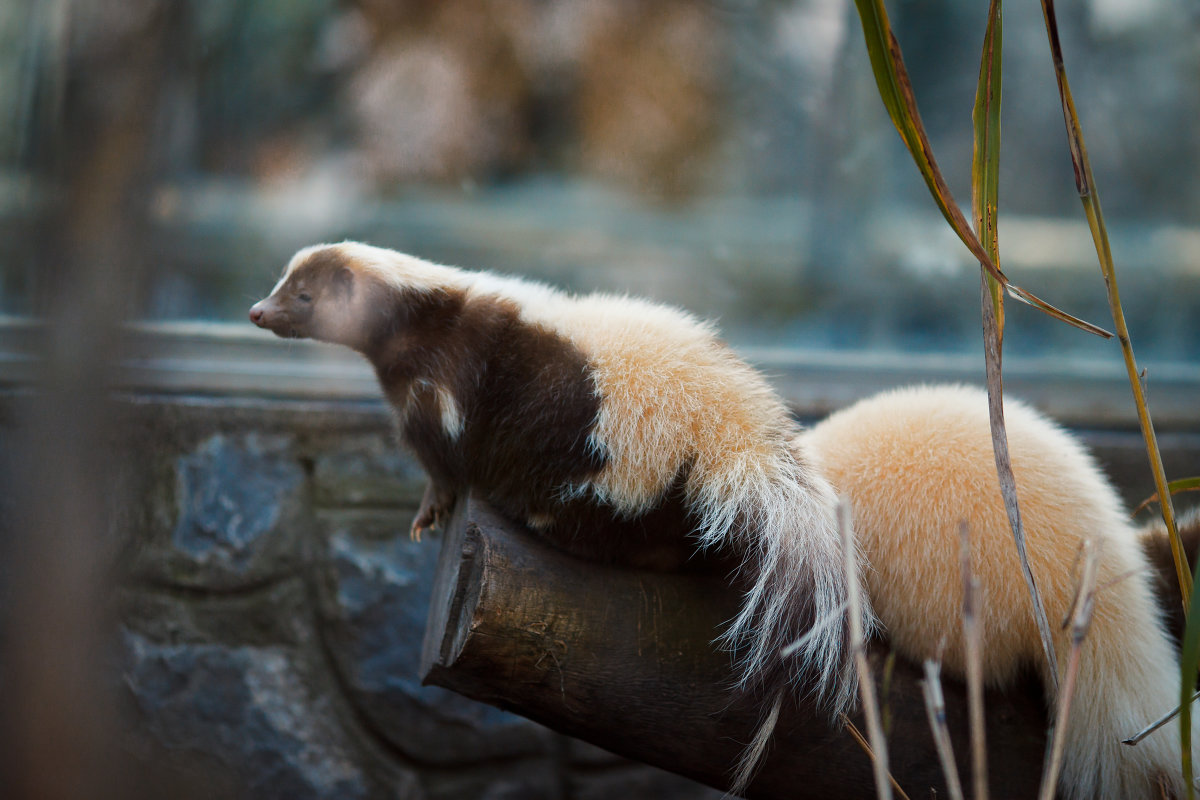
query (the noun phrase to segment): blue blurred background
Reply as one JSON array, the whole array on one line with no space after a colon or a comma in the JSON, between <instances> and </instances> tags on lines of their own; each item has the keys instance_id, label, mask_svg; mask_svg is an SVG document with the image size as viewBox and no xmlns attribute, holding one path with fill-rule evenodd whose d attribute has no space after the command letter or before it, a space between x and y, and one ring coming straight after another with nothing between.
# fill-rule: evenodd
<instances>
[{"instance_id":1,"label":"blue blurred background","mask_svg":"<svg viewBox=\"0 0 1200 800\"><path fill-rule=\"evenodd\" d=\"M4 0L0 10L0 147L0 312L24 316L52 301L62 207L77 182L123 180L123 255L142 265L125 312L141 319L241 321L249 303L269 289L291 251L315 241L362 239L444 262L528 274L568 287L642 293L717 318L735 344L883 352L979 353L977 267L937 214L876 95L853 5L843 0L445 0L288 0L126 0L120 3ZM1186 0L1071 0L1057 4L1067 63L1108 217L1134 343L1147 362L1197 362L1200 342L1200 11ZM1104 326L1110 321L1101 279L1074 187L1040 8L1027 2L1007 7L1000 255L1013 280L1063 308ZM960 202L969 205L970 117L986 8L947 0L907 0L889 5L936 153ZM1116 349L1031 311L1011 311L1008 354L1112 358Z\"/></svg>"}]
</instances>

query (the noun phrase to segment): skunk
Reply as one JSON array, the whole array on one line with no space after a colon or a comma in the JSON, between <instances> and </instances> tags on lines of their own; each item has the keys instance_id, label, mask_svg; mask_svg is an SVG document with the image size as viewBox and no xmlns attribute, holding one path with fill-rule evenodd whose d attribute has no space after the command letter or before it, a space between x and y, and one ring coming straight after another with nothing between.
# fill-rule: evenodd
<instances>
[{"instance_id":1,"label":"skunk","mask_svg":"<svg viewBox=\"0 0 1200 800\"><path fill-rule=\"evenodd\" d=\"M392 408L400 437L425 467L431 482L413 524L413 535L443 520L459 495L469 489L559 547L582 556L645 566L668 566L696 551L733 554L745 600L721 639L739 654L740 687L765 689L764 720L739 769L733 791L743 789L768 740L786 691L807 689L832 716L852 707L857 688L846 645L848 590L836 520L838 494L851 506L859 549L854 560L867 596L859 599L866 631L881 623L897 652L915 661L939 656L950 673L964 673L958 531L963 520L971 533L973 568L982 588L985 679L1002 686L1025 668L1050 678L997 483L984 391L954 386L913 388L877 395L802 431L764 379L719 341L712 327L674 308L602 293L575 297L534 282L442 266L388 250L351 242L306 248L295 254L272 293L250 310L251 321L284 337L307 337L349 346L369 359ZM1089 537L1101 547L1100 589L1075 695L1059 792L1071 799L1157 797L1157 780L1182 797L1178 733L1171 724L1133 748L1119 742L1177 704L1179 662L1155 604L1147 559L1113 488L1076 440L1033 410L1011 399L1006 404L1008 435L1032 567L1056 636L1059 675L1065 670L1069 634L1059 626L1072 606L1078 548ZM785 660L779 651L798 641L799 651Z\"/></svg>"},{"instance_id":2,"label":"skunk","mask_svg":"<svg viewBox=\"0 0 1200 800\"><path fill-rule=\"evenodd\" d=\"M551 542L578 555L644 565L658 563L681 550L735 553L745 601L721 637L737 654L741 687L771 688L776 712L786 686L805 686L831 715L852 706L857 687L846 646L847 583L836 519L836 496L795 439L801 430L765 379L718 339L712 327L676 309L640 300L603 294L573 296L534 282L441 266L389 250L348 242L304 248L294 256L270 296L251 307L250 320L282 336L311 338L345 345L363 354L373 365L402 439L426 469L431 482L413 525L413 535L443 519L459 494L471 490ZM807 633L816 621L822 623L786 661L778 652ZM756 759L772 726L763 725L751 761ZM873 617L863 597L863 625L869 629Z\"/></svg>"}]
</instances>

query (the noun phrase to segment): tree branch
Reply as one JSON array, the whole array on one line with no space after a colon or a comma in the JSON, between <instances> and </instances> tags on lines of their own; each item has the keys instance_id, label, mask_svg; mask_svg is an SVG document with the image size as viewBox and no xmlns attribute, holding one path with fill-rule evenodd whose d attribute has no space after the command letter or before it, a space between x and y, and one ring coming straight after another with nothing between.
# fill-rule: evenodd
<instances>
[{"instance_id":1,"label":"tree branch","mask_svg":"<svg viewBox=\"0 0 1200 800\"><path fill-rule=\"evenodd\" d=\"M503 520L479 500L461 501L443 541L424 646L422 672L424 681L518 713L564 733L725 790L738 756L757 726L761 709L755 697L733 693L734 672L731 655L712 645L723 622L733 617L741 594L719 576L638 571L585 562L549 547L524 529ZM802 699L784 708L770 752L746 796L753 798L828 798L869 796L873 791L870 760L851 737ZM1006 693L988 693L988 734L993 798L1031 797L1036 790L1044 748L1045 717L1040 690L1032 681ZM910 796L928 796L928 786L945 796L944 782L924 709L919 667L898 661L883 703L890 712L891 771ZM967 739L966 694L963 684L949 680L944 686L950 735L961 742ZM875 675L887 652L883 643L870 648Z\"/></svg>"}]
</instances>

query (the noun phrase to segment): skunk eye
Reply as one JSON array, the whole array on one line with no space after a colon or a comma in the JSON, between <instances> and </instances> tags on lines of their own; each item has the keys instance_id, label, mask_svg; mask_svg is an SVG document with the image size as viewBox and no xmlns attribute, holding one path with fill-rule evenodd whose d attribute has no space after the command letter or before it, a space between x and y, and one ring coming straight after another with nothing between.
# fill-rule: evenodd
<instances>
[{"instance_id":1,"label":"skunk eye","mask_svg":"<svg viewBox=\"0 0 1200 800\"><path fill-rule=\"evenodd\" d=\"M307 292L303 292L298 295L298 300L305 303L311 302L312 298Z\"/></svg>"}]
</instances>

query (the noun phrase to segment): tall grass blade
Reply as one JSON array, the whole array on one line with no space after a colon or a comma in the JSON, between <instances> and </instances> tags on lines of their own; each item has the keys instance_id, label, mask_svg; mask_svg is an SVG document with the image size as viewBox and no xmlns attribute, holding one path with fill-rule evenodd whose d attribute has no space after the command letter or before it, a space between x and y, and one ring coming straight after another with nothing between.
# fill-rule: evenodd
<instances>
[{"instance_id":1,"label":"tall grass blade","mask_svg":"<svg viewBox=\"0 0 1200 800\"><path fill-rule=\"evenodd\" d=\"M1004 285L1008 295L1057 319L1079 329L1106 339L1112 339L1114 334L1101 327L1073 316L1048 303L1032 293L1014 284L1006 282Z\"/></svg>"},{"instance_id":2,"label":"tall grass blade","mask_svg":"<svg viewBox=\"0 0 1200 800\"><path fill-rule=\"evenodd\" d=\"M1132 390L1158 496L1162 498L1161 511L1171 546L1184 608L1190 608L1193 583L1182 542L1178 533L1174 511L1154 430L1121 305L1113 260L1102 211L1081 128L1066 74L1054 8L1053 0L1042 0L1043 14L1064 116L1077 190L1083 204L1104 278L1113 319Z\"/></svg>"},{"instance_id":3,"label":"tall grass blade","mask_svg":"<svg viewBox=\"0 0 1200 800\"><path fill-rule=\"evenodd\" d=\"M1187 800L1194 800L1194 766L1192 762L1192 698L1196 691L1197 671L1200 667L1200 605L1200 598L1194 593L1187 609L1186 623L1181 650L1180 717L1179 725L1183 774L1187 791Z\"/></svg>"},{"instance_id":4,"label":"tall grass blade","mask_svg":"<svg viewBox=\"0 0 1200 800\"><path fill-rule=\"evenodd\" d=\"M880 685L881 729L885 738L890 737L893 717L891 703L891 685L897 654L895 650L890 650L884 660L881 672Z\"/></svg>"},{"instance_id":5,"label":"tall grass blade","mask_svg":"<svg viewBox=\"0 0 1200 800\"><path fill-rule=\"evenodd\" d=\"M855 0L872 68L881 97L892 121L912 156L928 187L934 200L953 229L972 254L1011 296L1080 329L1108 338L1112 335L1103 329L1064 312L1010 282L990 257L954 200L934 157L932 149L918 112L910 80L904 64L900 47L892 32L882 0Z\"/></svg>"},{"instance_id":6,"label":"tall grass blade","mask_svg":"<svg viewBox=\"0 0 1200 800\"><path fill-rule=\"evenodd\" d=\"M979 624L980 588L978 579L973 575L970 558L971 552L968 526L965 521L960 524L960 563L963 585L963 634L966 657L966 670L972 765L972 775L975 800L988 800L988 763L987 758L984 696L982 631Z\"/></svg>"},{"instance_id":7,"label":"tall grass blade","mask_svg":"<svg viewBox=\"0 0 1200 800\"><path fill-rule=\"evenodd\" d=\"M1057 689L1057 673L1053 639L1041 596L1028 561L1026 540L1009 452L1003 408L1002 355L1004 323L1003 294L995 277L983 269L981 275L983 286L981 299L985 345L985 363L989 404L989 418L998 480L1025 581L1033 602L1033 609L1045 656ZM1003 30L1000 0L992 0L989 9L976 96L973 112L974 142L972 165L972 208L979 237L993 264L1000 264L998 248L998 171L1000 150Z\"/></svg>"},{"instance_id":8,"label":"tall grass blade","mask_svg":"<svg viewBox=\"0 0 1200 800\"><path fill-rule=\"evenodd\" d=\"M997 223L998 209L998 171L1000 150L1002 79L1002 10L1000 0L991 0L981 59L980 73L972 116L974 132L974 144L972 166L972 205L977 235L994 263L999 264ZM983 270L991 299L999 333L1003 337L1004 325L1003 288L994 276Z\"/></svg>"},{"instance_id":9,"label":"tall grass blade","mask_svg":"<svg viewBox=\"0 0 1200 800\"><path fill-rule=\"evenodd\" d=\"M866 754L870 760L874 763L875 759L875 754L867 740L857 728L845 713L840 715L844 725L859 746ZM910 798L893 776L889 770L888 775L889 783L893 791L895 791L901 800L910 800Z\"/></svg>"},{"instance_id":10,"label":"tall grass blade","mask_svg":"<svg viewBox=\"0 0 1200 800\"><path fill-rule=\"evenodd\" d=\"M1042 599L1028 560L1026 538L1016 493L1015 478L1012 468L1005 429L1000 368L999 336L986 283L981 291L985 338L985 363L987 375L989 419L993 434L992 438L994 455L1001 491L1026 585L1033 602L1033 611L1044 654L1050 667L1051 682L1057 690L1057 663L1051 630Z\"/></svg>"},{"instance_id":11,"label":"tall grass blade","mask_svg":"<svg viewBox=\"0 0 1200 800\"><path fill-rule=\"evenodd\" d=\"M850 644L855 666L858 676L860 697L873 757L872 761L878 800L892 800L892 786L889 780L887 742L882 730L880 712L866 655L865 632L862 625L855 543L850 517L850 509L846 501L839 501L837 508L837 516L842 545L847 588Z\"/></svg>"},{"instance_id":12,"label":"tall grass blade","mask_svg":"<svg viewBox=\"0 0 1200 800\"><path fill-rule=\"evenodd\" d=\"M1200 475L1171 481L1167 485L1167 490L1170 495L1191 491L1200 491ZM1132 515L1135 515L1147 506L1152 503L1158 502L1159 495L1156 493L1144 500L1133 510Z\"/></svg>"},{"instance_id":13,"label":"tall grass blade","mask_svg":"<svg viewBox=\"0 0 1200 800\"><path fill-rule=\"evenodd\" d=\"M1122 740L1122 743L1131 746L1136 746L1149 735L1153 733L1172 720L1179 716L1182 712L1183 705L1179 705L1169 712L1160 717L1135 734L1127 738ZM1190 702L1194 703L1198 699L1200 699L1200 691L1192 695Z\"/></svg>"},{"instance_id":14,"label":"tall grass blade","mask_svg":"<svg viewBox=\"0 0 1200 800\"><path fill-rule=\"evenodd\" d=\"M947 724L943 692L940 680L940 665L935 661L927 659L924 663L925 679L922 683L923 694L928 718L935 745L946 783L950 800L963 800L962 788L954 758L951 738Z\"/></svg>"},{"instance_id":15,"label":"tall grass blade","mask_svg":"<svg viewBox=\"0 0 1200 800\"><path fill-rule=\"evenodd\" d=\"M1056 712L1049 757L1044 767L1039 794L1039 800L1054 800L1058 777L1064 758L1066 734L1072 700L1080 663L1082 645L1087 635L1093 615L1101 547L1099 540L1084 542L1084 565L1070 619L1071 638L1063 687L1056 700Z\"/></svg>"}]
</instances>

